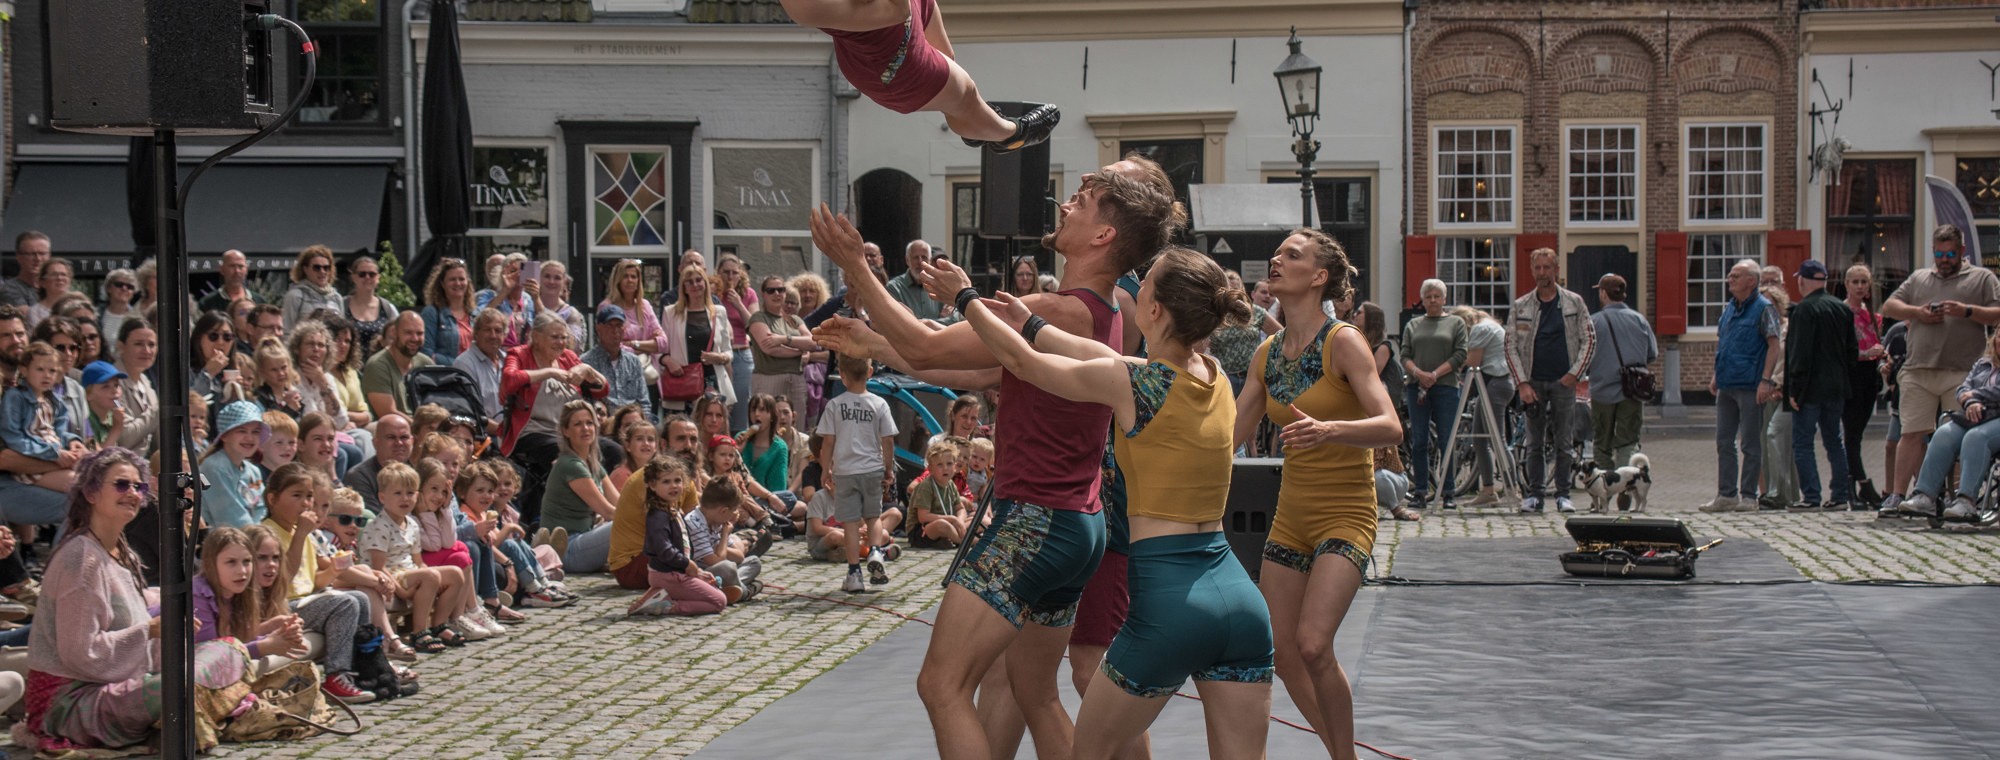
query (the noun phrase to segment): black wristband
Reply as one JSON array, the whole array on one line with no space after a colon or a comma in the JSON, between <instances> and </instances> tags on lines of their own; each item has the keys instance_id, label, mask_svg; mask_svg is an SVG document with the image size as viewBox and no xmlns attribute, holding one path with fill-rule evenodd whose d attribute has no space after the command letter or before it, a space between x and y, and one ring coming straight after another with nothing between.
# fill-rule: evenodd
<instances>
[{"instance_id":1,"label":"black wristband","mask_svg":"<svg viewBox=\"0 0 2000 760\"><path fill-rule=\"evenodd\" d=\"M970 302L980 297L978 291L972 287L967 287L959 291L955 299L955 308L961 315L965 314Z\"/></svg>"},{"instance_id":2,"label":"black wristband","mask_svg":"<svg viewBox=\"0 0 2000 760\"><path fill-rule=\"evenodd\" d=\"M1024 339L1032 346L1039 331L1048 325L1045 319L1037 315L1031 315L1024 323L1020 332Z\"/></svg>"}]
</instances>

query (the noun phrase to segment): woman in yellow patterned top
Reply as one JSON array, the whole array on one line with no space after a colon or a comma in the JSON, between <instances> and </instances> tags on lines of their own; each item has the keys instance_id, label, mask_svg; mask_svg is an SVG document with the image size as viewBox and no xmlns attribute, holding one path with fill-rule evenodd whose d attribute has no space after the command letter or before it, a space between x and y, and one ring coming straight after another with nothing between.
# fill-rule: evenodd
<instances>
[{"instance_id":1,"label":"woman in yellow patterned top","mask_svg":"<svg viewBox=\"0 0 2000 760\"><path fill-rule=\"evenodd\" d=\"M1175 247L1158 256L1138 294L1134 322L1145 335L1150 360L1122 357L1105 345L1049 327L1012 296L967 305L966 314L982 340L1009 371L1055 395L1081 402L1106 404L1113 409L1115 454L1128 484L1130 610L1086 693L1074 732L1076 759L1110 758L1144 732L1177 688L1192 676L1203 699L1211 758L1262 758L1273 671L1270 619L1262 598L1231 550L1220 526L1229 491L1236 409L1227 376L1214 358L1192 352L1191 345L1210 336L1225 315L1244 320L1251 311L1244 292L1229 287L1218 264L1194 251Z\"/></svg>"},{"instance_id":2,"label":"woman in yellow patterned top","mask_svg":"<svg viewBox=\"0 0 2000 760\"><path fill-rule=\"evenodd\" d=\"M1259 585L1271 614L1278 672L1293 700L1318 733L1332 758L1355 758L1352 695L1346 675L1333 654L1333 639L1365 575L1376 532L1377 507L1371 448L1397 445L1403 431L1379 376L1370 347L1354 325L1327 317L1322 305L1348 295L1354 272L1339 244L1318 230L1295 230L1271 257L1268 286L1283 313L1285 328L1258 349L1238 401L1235 440L1238 446L1249 439L1264 416L1280 427L1285 462L1275 520L1265 550ZM1330 553L1340 559L1320 565L1315 560Z\"/></svg>"}]
</instances>

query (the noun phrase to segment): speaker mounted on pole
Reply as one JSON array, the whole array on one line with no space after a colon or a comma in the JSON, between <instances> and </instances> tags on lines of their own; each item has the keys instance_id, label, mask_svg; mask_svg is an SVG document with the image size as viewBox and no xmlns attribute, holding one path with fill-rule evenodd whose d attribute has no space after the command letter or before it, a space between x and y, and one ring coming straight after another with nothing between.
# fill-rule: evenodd
<instances>
[{"instance_id":1,"label":"speaker mounted on pole","mask_svg":"<svg viewBox=\"0 0 2000 760\"><path fill-rule=\"evenodd\" d=\"M273 33L257 25L257 17L268 12L269 0L61 0L47 4L51 127L86 133L149 136L162 129L183 135L251 134L277 120Z\"/></svg>"},{"instance_id":2,"label":"speaker mounted on pole","mask_svg":"<svg viewBox=\"0 0 2000 760\"><path fill-rule=\"evenodd\" d=\"M1038 238L1048 231L1049 215L1048 190L1051 144L1044 142L1005 154L982 150L979 236L991 238ZM1043 104L997 101L990 104L1009 119L1017 118Z\"/></svg>"}]
</instances>

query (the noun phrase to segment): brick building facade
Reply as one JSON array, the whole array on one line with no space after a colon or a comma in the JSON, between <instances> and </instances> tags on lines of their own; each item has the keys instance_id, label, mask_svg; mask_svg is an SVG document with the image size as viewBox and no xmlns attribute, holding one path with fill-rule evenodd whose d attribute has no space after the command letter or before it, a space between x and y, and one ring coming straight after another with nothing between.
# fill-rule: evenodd
<instances>
[{"instance_id":1,"label":"brick building facade","mask_svg":"<svg viewBox=\"0 0 2000 760\"><path fill-rule=\"evenodd\" d=\"M1623 273L1633 286L1629 302L1652 320L1666 350L1680 350L1680 388L1705 391L1724 276L1730 262L1747 257L1792 268L1811 253L1810 237L1797 224L1797 15L1788 3L1716 1L1670 3L1511 2L1504 0L1440 0L1419 5L1412 31L1410 208L1405 303L1415 302L1417 284L1433 275L1450 285L1451 299L1504 314L1511 299L1533 285L1526 266L1528 252L1546 246L1562 254L1565 285L1586 295L1603 272Z\"/></svg>"}]
</instances>

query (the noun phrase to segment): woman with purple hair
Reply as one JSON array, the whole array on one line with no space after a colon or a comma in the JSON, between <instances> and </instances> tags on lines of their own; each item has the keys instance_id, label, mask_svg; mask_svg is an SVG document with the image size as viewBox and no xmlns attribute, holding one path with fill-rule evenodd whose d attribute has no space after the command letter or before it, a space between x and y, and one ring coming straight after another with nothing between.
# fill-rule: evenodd
<instances>
[{"instance_id":1,"label":"woman with purple hair","mask_svg":"<svg viewBox=\"0 0 2000 760\"><path fill-rule=\"evenodd\" d=\"M154 642L161 634L161 618L151 616L144 596L140 562L123 531L150 498L144 458L127 448L109 447L79 461L68 497L64 534L46 567L36 620L30 639L25 726L35 741L33 749L52 753L72 749L128 747L146 741L161 713L159 663ZM214 640L195 647L195 688L221 688L241 679L247 666L247 652L230 640Z\"/></svg>"}]
</instances>

